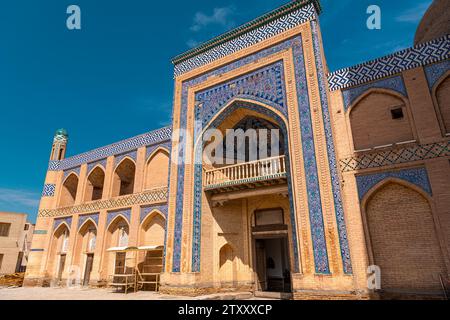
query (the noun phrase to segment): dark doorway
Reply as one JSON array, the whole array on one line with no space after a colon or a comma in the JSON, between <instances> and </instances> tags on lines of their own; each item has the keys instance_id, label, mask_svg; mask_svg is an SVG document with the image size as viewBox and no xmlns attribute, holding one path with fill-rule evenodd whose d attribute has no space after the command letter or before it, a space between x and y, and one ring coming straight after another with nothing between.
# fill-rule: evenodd
<instances>
[{"instance_id":1,"label":"dark doorway","mask_svg":"<svg viewBox=\"0 0 450 320\"><path fill-rule=\"evenodd\" d=\"M255 239L256 259L256 268L258 281L257 286L257 291L282 292L291 292L290 267L287 248L287 241L286 237L274 237L276 238Z\"/></svg>"},{"instance_id":2,"label":"dark doorway","mask_svg":"<svg viewBox=\"0 0 450 320\"><path fill-rule=\"evenodd\" d=\"M117 254L116 252L115 267L115 274L125 274L125 270L126 254L125 252L118 252Z\"/></svg>"},{"instance_id":3,"label":"dark doorway","mask_svg":"<svg viewBox=\"0 0 450 320\"><path fill-rule=\"evenodd\" d=\"M66 254L61 254L60 257L60 259L58 273L58 280L61 281L62 279L62 275L64 270L66 258Z\"/></svg>"},{"instance_id":4,"label":"dark doorway","mask_svg":"<svg viewBox=\"0 0 450 320\"><path fill-rule=\"evenodd\" d=\"M84 286L88 286L89 285L90 277L93 266L93 264L94 254L87 254L87 257L85 271L84 275L83 284Z\"/></svg>"}]
</instances>

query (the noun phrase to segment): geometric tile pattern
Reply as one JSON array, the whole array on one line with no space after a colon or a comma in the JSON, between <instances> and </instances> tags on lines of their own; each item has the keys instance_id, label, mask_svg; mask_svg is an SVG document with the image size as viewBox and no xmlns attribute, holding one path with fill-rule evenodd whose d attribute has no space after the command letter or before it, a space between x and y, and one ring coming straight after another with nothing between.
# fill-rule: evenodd
<instances>
[{"instance_id":1,"label":"geometric tile pattern","mask_svg":"<svg viewBox=\"0 0 450 320\"><path fill-rule=\"evenodd\" d=\"M89 219L93 221L94 221L96 227L98 227L99 214L98 212L96 213L84 215L80 215L79 217L78 224L78 229Z\"/></svg>"},{"instance_id":2,"label":"geometric tile pattern","mask_svg":"<svg viewBox=\"0 0 450 320\"><path fill-rule=\"evenodd\" d=\"M135 150L130 152L118 155L116 155L114 161L116 167L123 159L127 157L130 158L136 162L137 154L137 150Z\"/></svg>"},{"instance_id":3,"label":"geometric tile pattern","mask_svg":"<svg viewBox=\"0 0 450 320\"><path fill-rule=\"evenodd\" d=\"M67 170L64 171L64 175L63 180L64 180L72 173L76 174L78 178L80 175L80 173L81 167L77 167L75 168L71 168Z\"/></svg>"},{"instance_id":4,"label":"geometric tile pattern","mask_svg":"<svg viewBox=\"0 0 450 320\"><path fill-rule=\"evenodd\" d=\"M168 212L168 208L167 204L163 205L159 205L145 206L141 207L140 214L140 222L142 223L149 214L156 210L162 213L165 217L167 219Z\"/></svg>"},{"instance_id":5,"label":"geometric tile pattern","mask_svg":"<svg viewBox=\"0 0 450 320\"><path fill-rule=\"evenodd\" d=\"M361 200L367 193L371 188L383 180L387 178L397 178L411 183L419 187L432 196L432 192L427 173L426 169L422 167L419 168L416 168L393 171L371 174L366 175L356 176L356 180L358 188L359 199Z\"/></svg>"},{"instance_id":6,"label":"geometric tile pattern","mask_svg":"<svg viewBox=\"0 0 450 320\"><path fill-rule=\"evenodd\" d=\"M212 116L216 114L218 109L225 105L234 98L248 98L252 99L256 97L263 101L271 102L277 105L279 110L286 116L287 114L284 85L284 71L282 62L277 62L272 65L263 68L241 77L232 80L196 94L196 102L201 113L201 118L203 126L208 123Z\"/></svg>"},{"instance_id":7,"label":"geometric tile pattern","mask_svg":"<svg viewBox=\"0 0 450 320\"><path fill-rule=\"evenodd\" d=\"M33 233L34 234L44 235L47 234L47 230L34 230Z\"/></svg>"},{"instance_id":8,"label":"geometric tile pattern","mask_svg":"<svg viewBox=\"0 0 450 320\"><path fill-rule=\"evenodd\" d=\"M450 156L450 140L448 141L418 145L420 144L404 147L394 147L387 150L380 151L376 151L342 159L340 161L340 167L342 172L346 172L371 168L375 168L397 164L436 158Z\"/></svg>"},{"instance_id":9,"label":"geometric tile pattern","mask_svg":"<svg viewBox=\"0 0 450 320\"><path fill-rule=\"evenodd\" d=\"M180 130L186 129L187 114L187 95L189 88L204 82L209 77L215 75L223 74L241 67L260 59L293 46L294 40L290 39L271 47L249 56L240 59L218 68L202 75L196 78L191 79L183 83L182 87L181 100ZM173 257L173 272L179 272L181 263L181 242L183 218L184 183L184 179L179 179L176 187L177 191L174 234L173 238L174 242ZM185 143L184 139L180 139L178 156L178 163L177 176L183 177L185 167L183 163L185 148ZM281 110L280 106L268 100L262 99L257 95L251 95L251 99L259 101L263 100L262 102L268 104L274 108ZM194 199L194 213L199 211L200 199ZM199 111L204 111L199 104L196 109L196 119L199 119ZM197 250L201 244L193 242L193 250ZM211 113L205 111L204 117L211 118ZM194 220L194 228L202 222ZM217 110L217 104L210 104L214 106L215 113ZM195 185L202 182L196 180ZM195 216L195 219L200 219L200 216ZM295 265L298 266L298 258ZM195 254L192 259L196 259ZM300 43L297 38L298 46Z\"/></svg>"},{"instance_id":10,"label":"geometric tile pattern","mask_svg":"<svg viewBox=\"0 0 450 320\"><path fill-rule=\"evenodd\" d=\"M156 130L109 145L67 158L60 161L50 161L49 164L48 170L51 171L65 170L79 166L85 163L89 163L107 158L107 157L124 153L135 150L140 147L157 144L171 140L171 126Z\"/></svg>"},{"instance_id":11,"label":"geometric tile pattern","mask_svg":"<svg viewBox=\"0 0 450 320\"><path fill-rule=\"evenodd\" d=\"M306 177L306 181L308 194L309 214L312 231L312 239L316 272L324 274L329 273L328 257L326 246L320 192L314 146L312 136L312 128L308 92L306 84L305 69L301 36L298 36L236 61L183 83L181 103L180 127L185 129L187 104L186 94L189 87L205 81L207 77L227 72L243 66L264 57L292 47L294 60L294 68L297 84L301 120L302 140L304 154L305 171L309 173ZM183 201L184 180L180 179L177 188L174 239L173 266L172 272L179 272L180 268ZM193 249L193 273L199 265L200 235L199 229L201 214L195 214L201 212L201 197L196 197L194 192L194 218ZM220 110L221 102L214 102L213 114L217 114ZM295 265L298 269L298 254L296 244L294 250ZM184 177L184 166L180 164L178 173L179 177ZM180 142L180 150L179 159L183 159L184 147ZM194 186L201 182L201 175L196 174ZM283 112L279 105L269 101L271 106ZM251 95L252 100L260 101L260 96ZM204 111L206 119L212 117L210 112ZM295 229L293 226L293 239L296 239ZM196 109L196 120L200 114ZM228 100L219 98L219 101L225 102ZM197 110L203 110L199 104ZM254 104L250 108L258 108ZM226 115L226 110L220 115ZM292 225L295 226L295 217ZM232 92L233 86L228 90ZM227 96L222 94L217 97ZM199 170L195 167L194 172ZM295 212L291 210L294 217ZM265 112L258 109L258 112Z\"/></svg>"},{"instance_id":12,"label":"geometric tile pattern","mask_svg":"<svg viewBox=\"0 0 450 320\"><path fill-rule=\"evenodd\" d=\"M45 184L43 189L42 196L43 197L53 197L55 193L56 184Z\"/></svg>"},{"instance_id":13,"label":"geometric tile pattern","mask_svg":"<svg viewBox=\"0 0 450 320\"><path fill-rule=\"evenodd\" d=\"M39 210L38 215L40 217L51 217L64 216L77 214L97 212L100 210L117 208L130 206L136 204L140 204L147 205L155 203L162 203L167 202L168 191L167 187L154 189L140 193L104 200L100 200L74 206L64 208Z\"/></svg>"},{"instance_id":14,"label":"geometric tile pattern","mask_svg":"<svg viewBox=\"0 0 450 320\"><path fill-rule=\"evenodd\" d=\"M344 273L347 274L352 274L352 268L349 245L347 235L347 231L344 214L344 210L342 200L340 180L336 163L337 163L330 117L330 113L328 105L327 85L320 46L320 41L318 35L318 30L317 21L312 21L311 23L313 38L313 44L315 55L320 94L321 98L322 111L326 142L327 146L327 153L331 178L334 203L340 249Z\"/></svg>"},{"instance_id":15,"label":"geometric tile pattern","mask_svg":"<svg viewBox=\"0 0 450 320\"><path fill-rule=\"evenodd\" d=\"M347 68L336 71L328 75L329 88L332 91L362 84L367 82L397 74L403 71L445 60L450 58L450 34L422 44L417 45L408 49L402 50L390 55Z\"/></svg>"},{"instance_id":16,"label":"geometric tile pattern","mask_svg":"<svg viewBox=\"0 0 450 320\"><path fill-rule=\"evenodd\" d=\"M265 16L251 22L249 24L255 24L250 31L246 32L248 30L245 26L229 33L235 32L231 40L221 43L217 41L208 47L211 47L205 51L187 59L185 54L173 59L175 65L174 70L175 77L238 51L260 42L315 18L316 16L316 10L312 1L291 1L291 2ZM194 53L200 51L202 47L190 50L187 54ZM266 20L269 15L271 20ZM217 39L212 39L213 42Z\"/></svg>"},{"instance_id":17,"label":"geometric tile pattern","mask_svg":"<svg viewBox=\"0 0 450 320\"><path fill-rule=\"evenodd\" d=\"M107 226L109 226L112 221L118 216L120 215L123 217L130 223L131 219L131 208L129 208L125 209L117 210L113 211L109 211L107 215Z\"/></svg>"},{"instance_id":18,"label":"geometric tile pattern","mask_svg":"<svg viewBox=\"0 0 450 320\"><path fill-rule=\"evenodd\" d=\"M72 217L67 217L63 218L59 218L54 220L54 223L53 230L55 230L64 222L68 225L69 229L70 229L72 221Z\"/></svg>"},{"instance_id":19,"label":"geometric tile pattern","mask_svg":"<svg viewBox=\"0 0 450 320\"><path fill-rule=\"evenodd\" d=\"M146 157L147 161L148 159L153 153L156 149L160 147L164 149L170 154L171 150L171 141L169 141L161 144L149 146L146 149Z\"/></svg>"},{"instance_id":20,"label":"geometric tile pattern","mask_svg":"<svg viewBox=\"0 0 450 320\"><path fill-rule=\"evenodd\" d=\"M202 188L202 173L203 169L201 164L195 164L194 173L194 210L192 238L193 245L192 250L192 272L200 272L201 222L201 216L202 190L207 190ZM280 129L283 133L284 140L284 144L288 146L288 134L283 120L276 114L270 110L255 104L247 102L239 102L226 107L226 109L220 108L218 112L223 111L219 116L209 123L206 124L205 128L217 128L231 113L240 108L252 110L267 116L274 120L275 122L280 124ZM293 243L296 244L297 240L295 213L292 197L289 197L290 205L290 214L292 230L292 235ZM298 249L295 244L293 248L295 263L295 267L294 272L298 272ZM195 158L200 160L202 151L202 144L198 144L195 151ZM284 176L288 177L288 191L292 190L291 185L291 178L292 177L280 174L281 175L273 175L272 178L281 178ZM289 154L287 149L285 153L286 159L286 172L290 172ZM197 140L197 136L194 136L194 140ZM196 118L199 114L197 112Z\"/></svg>"},{"instance_id":21,"label":"geometric tile pattern","mask_svg":"<svg viewBox=\"0 0 450 320\"><path fill-rule=\"evenodd\" d=\"M330 274L327 248L324 227L324 222L322 210L322 204L317 162L315 151L315 146L311 110L309 99L308 87L305 64L307 63L303 54L303 47L300 35L298 40L294 42L293 47L294 69L299 110L300 118L301 141L302 145L305 177L305 181L307 192L312 241L315 267L316 274Z\"/></svg>"},{"instance_id":22,"label":"geometric tile pattern","mask_svg":"<svg viewBox=\"0 0 450 320\"><path fill-rule=\"evenodd\" d=\"M105 172L106 168L107 159L102 159L97 161L89 163L88 164L87 169L88 175L92 170L93 168L97 166L101 167Z\"/></svg>"},{"instance_id":23,"label":"geometric tile pattern","mask_svg":"<svg viewBox=\"0 0 450 320\"><path fill-rule=\"evenodd\" d=\"M389 78L383 79L363 85L344 90L342 91L344 102L344 110L347 111L351 104L359 97L364 93L370 89L375 88L388 89L396 92L401 94L405 97L408 97L404 84L403 80L401 76L395 76Z\"/></svg>"},{"instance_id":24,"label":"geometric tile pattern","mask_svg":"<svg viewBox=\"0 0 450 320\"><path fill-rule=\"evenodd\" d=\"M429 65L424 68L430 90L433 88L436 83L446 72L450 70L450 60L447 60L440 63Z\"/></svg>"}]
</instances>

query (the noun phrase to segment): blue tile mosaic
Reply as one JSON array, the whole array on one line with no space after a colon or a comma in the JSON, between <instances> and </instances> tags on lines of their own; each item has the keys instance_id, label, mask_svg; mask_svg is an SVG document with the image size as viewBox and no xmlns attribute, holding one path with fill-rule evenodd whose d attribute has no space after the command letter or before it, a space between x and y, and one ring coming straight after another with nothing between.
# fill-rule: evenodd
<instances>
[{"instance_id":1,"label":"blue tile mosaic","mask_svg":"<svg viewBox=\"0 0 450 320\"><path fill-rule=\"evenodd\" d=\"M319 85L325 133L327 148L327 152L331 177L336 220L337 224L341 255L344 273L348 274L352 274L352 268L349 245L348 243L347 232L342 201L340 178L338 172L337 163L330 117L330 112L328 104L327 87L323 63L322 64L323 59L320 48L320 44L318 36L318 26L316 21L311 22L313 37L313 43L315 55Z\"/></svg>"},{"instance_id":2,"label":"blue tile mosaic","mask_svg":"<svg viewBox=\"0 0 450 320\"><path fill-rule=\"evenodd\" d=\"M367 193L371 189L377 184L382 181L388 178L395 178L399 179L404 180L417 186L432 196L432 190L429 181L426 169L422 167L417 167L419 168L406 169L394 171L390 171L379 173L364 175L360 175L356 176L356 180L358 188L359 199L361 200Z\"/></svg>"},{"instance_id":3,"label":"blue tile mosaic","mask_svg":"<svg viewBox=\"0 0 450 320\"><path fill-rule=\"evenodd\" d=\"M171 145L172 145L171 141L169 141L161 144L149 146L146 149L146 160L148 160L155 150L159 148L162 148L168 151L169 155L171 152Z\"/></svg>"},{"instance_id":4,"label":"blue tile mosaic","mask_svg":"<svg viewBox=\"0 0 450 320\"><path fill-rule=\"evenodd\" d=\"M70 229L72 221L72 217L70 216L71 217L67 217L55 219L54 220L53 230L56 230L62 223L66 223Z\"/></svg>"},{"instance_id":5,"label":"blue tile mosaic","mask_svg":"<svg viewBox=\"0 0 450 320\"><path fill-rule=\"evenodd\" d=\"M137 156L137 150L136 150L129 152L115 156L114 161L115 165L114 165L115 167L119 165L124 158L129 158L133 160L136 164Z\"/></svg>"},{"instance_id":6,"label":"blue tile mosaic","mask_svg":"<svg viewBox=\"0 0 450 320\"><path fill-rule=\"evenodd\" d=\"M200 272L200 262L201 230L201 212L202 190L202 164L196 164L194 171L194 201L193 234L192 263L192 272ZM285 139L284 144L288 145L288 135L285 123L280 117L270 110L261 106L246 102L238 102L226 107L224 106L216 111L221 112L215 120L205 125L204 128L216 128L228 117L236 110L240 108L249 109L268 116L276 121L279 125ZM294 245L293 249L295 262L294 265L295 266L294 271L298 273L298 254L295 212L292 197L289 197L290 205L290 217L292 229L292 237ZM198 143L195 150L195 155L196 159L200 159L202 154L203 147L203 143ZM289 153L286 151L286 157L287 171L290 171ZM290 176L288 176L288 190L292 190L292 184ZM200 136L202 130L197 130L194 135L196 138ZM199 110L197 110L196 115L197 119L201 120Z\"/></svg>"},{"instance_id":7,"label":"blue tile mosaic","mask_svg":"<svg viewBox=\"0 0 450 320\"><path fill-rule=\"evenodd\" d=\"M94 168L98 166L102 168L105 172L106 171L107 159L102 159L97 161L88 163L87 168L87 173L89 174Z\"/></svg>"},{"instance_id":8,"label":"blue tile mosaic","mask_svg":"<svg viewBox=\"0 0 450 320\"><path fill-rule=\"evenodd\" d=\"M171 140L172 131L171 127L166 127L156 130L134 137L103 147L64 159L60 161L49 161L48 171L52 171L65 170L79 166L86 163L89 163L104 159L110 156L118 155L135 150L141 147L163 143Z\"/></svg>"},{"instance_id":9,"label":"blue tile mosaic","mask_svg":"<svg viewBox=\"0 0 450 320\"><path fill-rule=\"evenodd\" d=\"M76 168L72 168L65 170L64 171L63 180L64 180L72 173L76 174L78 178L80 175L80 171L81 167L74 167Z\"/></svg>"},{"instance_id":10,"label":"blue tile mosaic","mask_svg":"<svg viewBox=\"0 0 450 320\"><path fill-rule=\"evenodd\" d=\"M313 229L313 244L316 269L316 273L329 273L328 259L326 247L321 203L320 202L320 191L318 182L317 169L312 138L312 127L310 115L308 94L305 75L305 70L301 38L300 36L288 40L250 56L248 56L193 79L183 83L182 90L181 106L180 127L185 129L186 121L187 99L188 88L205 81L209 76L224 73L230 71L264 57L288 48L292 48L294 58L299 101L299 105L301 117L302 140L304 151L304 155L305 171L311 173L307 175L308 196L310 215L310 221ZM180 180L177 186L177 193L175 217L174 247L173 260L173 272L180 272L183 202L184 180ZM194 228L201 228L200 214L201 200L194 199L194 212L198 212L194 219ZM200 252L200 246L199 231L194 231L195 236L193 246L193 250ZM181 139L178 157L181 164L184 157L184 148L185 142ZM200 266L200 260L199 255L193 254L193 267L196 268ZM295 244L294 248L295 256L295 268L299 267L298 249ZM178 177L184 177L184 165L178 165ZM269 105L279 109L279 106L271 102ZM197 179L194 184L201 184L201 180ZM259 101L254 96L253 99ZM199 168L195 168L198 173Z\"/></svg>"},{"instance_id":11,"label":"blue tile mosaic","mask_svg":"<svg viewBox=\"0 0 450 320\"><path fill-rule=\"evenodd\" d=\"M161 205L145 206L141 207L140 214L140 223L142 223L149 214L156 210L162 213L166 219L167 221L168 210L168 206L166 203L165 205Z\"/></svg>"},{"instance_id":12,"label":"blue tile mosaic","mask_svg":"<svg viewBox=\"0 0 450 320\"><path fill-rule=\"evenodd\" d=\"M42 196L43 197L53 197L55 194L56 185L54 184L45 184L43 189Z\"/></svg>"},{"instance_id":13,"label":"blue tile mosaic","mask_svg":"<svg viewBox=\"0 0 450 320\"><path fill-rule=\"evenodd\" d=\"M43 235L46 235L47 234L47 230L35 230L34 229L33 234Z\"/></svg>"},{"instance_id":14,"label":"blue tile mosaic","mask_svg":"<svg viewBox=\"0 0 450 320\"><path fill-rule=\"evenodd\" d=\"M406 70L422 66L449 59L450 57L450 35L447 35L430 41L404 50L399 51L393 54L347 68L336 71L328 75L329 86L332 91L349 87L354 86L400 73Z\"/></svg>"},{"instance_id":15,"label":"blue tile mosaic","mask_svg":"<svg viewBox=\"0 0 450 320\"><path fill-rule=\"evenodd\" d=\"M83 226L83 225L88 219L92 220L95 224L96 227L98 227L99 215L99 213L91 213L93 214L80 215L78 221L78 229Z\"/></svg>"},{"instance_id":16,"label":"blue tile mosaic","mask_svg":"<svg viewBox=\"0 0 450 320\"><path fill-rule=\"evenodd\" d=\"M398 75L400 76L396 76L380 80L363 85L344 90L342 91L344 102L344 108L346 112L355 100L369 90L375 88L386 89L394 91L400 94L407 98L407 93L406 88L403 81L402 76Z\"/></svg>"},{"instance_id":17,"label":"blue tile mosaic","mask_svg":"<svg viewBox=\"0 0 450 320\"><path fill-rule=\"evenodd\" d=\"M446 73L450 70L450 60L447 60L442 62L434 64L429 65L424 68L428 83L430 90L434 87L438 80Z\"/></svg>"},{"instance_id":18,"label":"blue tile mosaic","mask_svg":"<svg viewBox=\"0 0 450 320\"><path fill-rule=\"evenodd\" d=\"M221 44L217 45L202 53L194 56L179 63L175 64L174 71L175 77L199 67L229 55L240 50L251 46L257 43L270 38L274 36L315 18L316 16L316 10L313 4L309 3L294 11L268 22L260 27L236 37L231 40Z\"/></svg>"},{"instance_id":19,"label":"blue tile mosaic","mask_svg":"<svg viewBox=\"0 0 450 320\"><path fill-rule=\"evenodd\" d=\"M112 211L108 211L107 214L107 226L109 226L112 221L118 216L120 215L124 217L129 224L131 220L131 208L126 208L128 209L124 209Z\"/></svg>"}]
</instances>

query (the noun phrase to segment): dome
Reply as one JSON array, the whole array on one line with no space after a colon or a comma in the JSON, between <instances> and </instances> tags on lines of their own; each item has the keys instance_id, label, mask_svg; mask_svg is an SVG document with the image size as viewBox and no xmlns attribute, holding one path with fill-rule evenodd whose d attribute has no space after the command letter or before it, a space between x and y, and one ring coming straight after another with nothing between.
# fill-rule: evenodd
<instances>
[{"instance_id":1,"label":"dome","mask_svg":"<svg viewBox=\"0 0 450 320\"><path fill-rule=\"evenodd\" d=\"M68 133L66 129L62 128L60 129L59 129L55 132L55 136L61 136L68 137Z\"/></svg>"},{"instance_id":2,"label":"dome","mask_svg":"<svg viewBox=\"0 0 450 320\"><path fill-rule=\"evenodd\" d=\"M417 29L415 36L414 43L415 45L427 42L434 39L450 34L450 10L448 10L448 0L434 0L424 15Z\"/></svg>"}]
</instances>

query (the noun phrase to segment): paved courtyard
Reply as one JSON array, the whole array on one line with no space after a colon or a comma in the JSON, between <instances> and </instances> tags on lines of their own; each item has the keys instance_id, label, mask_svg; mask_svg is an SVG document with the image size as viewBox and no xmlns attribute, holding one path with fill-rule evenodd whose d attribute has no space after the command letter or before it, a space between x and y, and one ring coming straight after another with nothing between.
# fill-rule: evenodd
<instances>
[{"instance_id":1,"label":"paved courtyard","mask_svg":"<svg viewBox=\"0 0 450 320\"><path fill-rule=\"evenodd\" d=\"M122 293L117 293L112 289L68 288L53 288L31 287L16 287L14 288L0 287L0 300L209 300L207 299L224 300L249 299L254 300L260 298L255 298L249 293L229 293L204 296L194 298L190 297L168 295L152 292L139 291L136 293L130 293L126 294Z\"/></svg>"}]
</instances>

